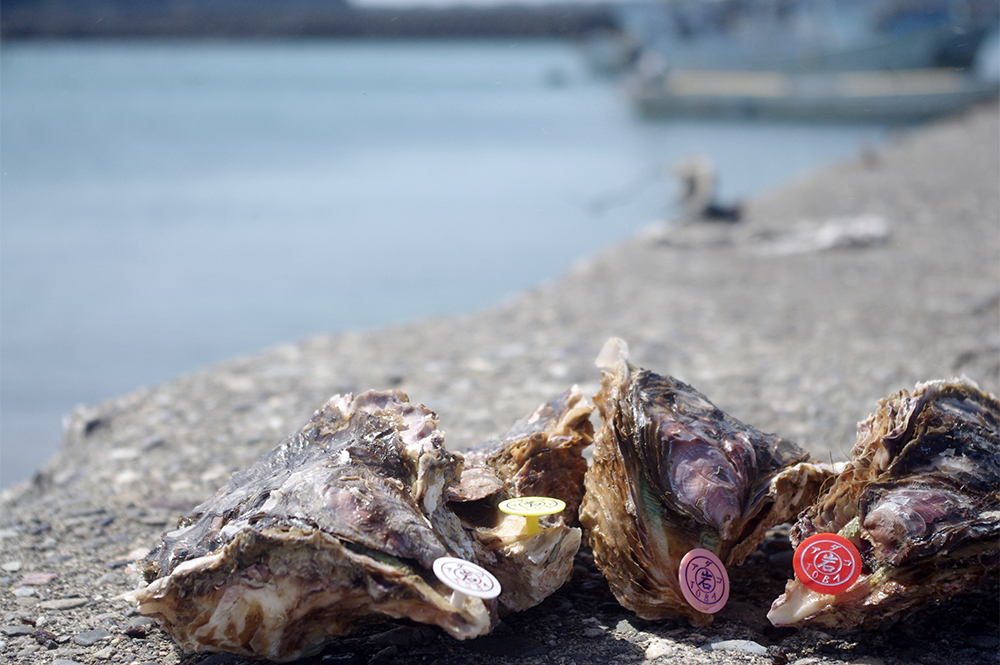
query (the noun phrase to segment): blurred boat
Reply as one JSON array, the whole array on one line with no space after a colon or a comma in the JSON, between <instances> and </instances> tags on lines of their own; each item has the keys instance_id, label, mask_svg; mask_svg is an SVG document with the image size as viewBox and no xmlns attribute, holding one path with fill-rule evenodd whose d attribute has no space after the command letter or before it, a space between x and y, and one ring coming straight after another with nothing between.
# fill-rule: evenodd
<instances>
[{"instance_id":1,"label":"blurred boat","mask_svg":"<svg viewBox=\"0 0 1000 665\"><path fill-rule=\"evenodd\" d=\"M998 24L1000 11L995 0L884 0L877 2L854 0L736 0L709 2L698 0L635 0L614 6L620 35L614 40L606 32L586 42L584 51L593 68L606 70L620 62L620 72L632 64L654 63L661 68L689 70L768 71L792 74L803 73L969 67L985 35ZM609 58L608 53L622 53L622 44L632 50L630 58Z\"/></svg>"},{"instance_id":2,"label":"blurred boat","mask_svg":"<svg viewBox=\"0 0 1000 665\"><path fill-rule=\"evenodd\" d=\"M648 116L754 117L820 120L858 120L884 122L918 121L955 112L973 103L994 98L1000 93L1000 81L980 78L954 70L940 68L920 70L834 72L794 74L772 71L670 70L654 78L631 82L630 94L641 114Z\"/></svg>"}]
</instances>

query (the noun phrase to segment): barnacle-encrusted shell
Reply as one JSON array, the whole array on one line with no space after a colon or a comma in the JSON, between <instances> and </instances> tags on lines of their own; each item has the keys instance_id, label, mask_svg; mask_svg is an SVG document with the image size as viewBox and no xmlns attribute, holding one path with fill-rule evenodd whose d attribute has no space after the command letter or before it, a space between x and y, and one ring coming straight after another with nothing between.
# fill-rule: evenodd
<instances>
[{"instance_id":1,"label":"barnacle-encrusted shell","mask_svg":"<svg viewBox=\"0 0 1000 665\"><path fill-rule=\"evenodd\" d=\"M620 603L646 619L687 618L693 625L707 625L713 616L694 609L682 596L678 579L679 563L687 552L697 547L712 551L728 566L741 563L759 544L769 527L792 518L813 500L823 482L833 472L829 466L805 463L806 453L792 442L758 431L725 414L695 389L669 376L662 376L629 365L626 343L611 338L598 359L598 365L606 369L601 390L594 399L604 422L595 439L593 462L586 478L586 492L580 516L594 554L594 559Z\"/></svg>"},{"instance_id":2,"label":"barnacle-encrusted shell","mask_svg":"<svg viewBox=\"0 0 1000 665\"><path fill-rule=\"evenodd\" d=\"M800 518L791 531L793 546L815 533L838 533L856 544L863 559L862 573L851 587L836 596L811 591L796 579L788 582L785 593L775 601L768 616L775 625L815 624L823 626L885 628L920 605L997 583L1000 570L1000 402L964 378L918 384L913 393L903 390L879 401L877 410L858 426L858 437L849 463L826 494Z\"/></svg>"}]
</instances>

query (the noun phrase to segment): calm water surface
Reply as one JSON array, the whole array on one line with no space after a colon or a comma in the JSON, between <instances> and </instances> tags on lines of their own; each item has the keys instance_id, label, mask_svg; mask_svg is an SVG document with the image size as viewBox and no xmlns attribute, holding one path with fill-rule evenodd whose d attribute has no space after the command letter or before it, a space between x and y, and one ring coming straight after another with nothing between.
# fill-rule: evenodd
<instances>
[{"instance_id":1,"label":"calm water surface","mask_svg":"<svg viewBox=\"0 0 1000 665\"><path fill-rule=\"evenodd\" d=\"M559 42L495 42L7 43L0 51L0 184L0 486L24 479L58 448L62 416L78 404L97 401L235 356L304 337L485 308L558 274L571 263L670 214L677 188L662 173L694 149L706 153L719 169L724 200L755 193L884 140L881 126L697 122L644 122L635 117L613 82L590 77L573 46Z\"/></svg>"}]
</instances>

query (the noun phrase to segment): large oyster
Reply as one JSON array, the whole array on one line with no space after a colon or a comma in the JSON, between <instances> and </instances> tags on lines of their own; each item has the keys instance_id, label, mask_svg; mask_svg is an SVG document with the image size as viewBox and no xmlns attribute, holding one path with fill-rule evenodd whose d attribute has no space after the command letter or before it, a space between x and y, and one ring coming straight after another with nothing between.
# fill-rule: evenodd
<instances>
[{"instance_id":1,"label":"large oyster","mask_svg":"<svg viewBox=\"0 0 1000 665\"><path fill-rule=\"evenodd\" d=\"M851 587L835 596L808 590L798 579L788 582L785 593L775 601L767 617L776 625L812 624L826 626L884 628L907 612L938 599L997 584L1000 561L1000 402L965 379L918 384L912 394L904 390L879 401L876 412L858 425L858 435L849 464L822 499L801 516L790 533L794 546L814 533L836 533L851 540L862 556L861 574Z\"/></svg>"},{"instance_id":2,"label":"large oyster","mask_svg":"<svg viewBox=\"0 0 1000 665\"><path fill-rule=\"evenodd\" d=\"M164 536L162 545L139 564L148 584L135 593L139 613L152 615L185 650L224 651L287 661L319 651L325 643L365 622L398 617L437 625L460 640L486 634L495 626L498 608L513 612L537 604L569 577L581 532L560 522L528 537L513 517L502 518L492 499L548 489L569 501L582 495L581 449L591 441L590 408L575 388L537 410L501 441L470 455L471 478L490 478L499 489L476 498L454 492L463 471L463 456L446 452L435 414L395 390L334 397L298 432L246 470L236 474L220 491ZM467 597L459 609L450 603L451 591L432 574L433 561L443 556L458 556L494 571L503 588L499 603ZM553 474L540 476L540 463ZM453 511L464 507L462 519Z\"/></svg>"},{"instance_id":3,"label":"large oyster","mask_svg":"<svg viewBox=\"0 0 1000 665\"><path fill-rule=\"evenodd\" d=\"M476 545L444 500L443 492L461 473L461 460L445 450L434 412L409 402L401 392L335 396L298 432L246 470L238 473L212 498L201 505L174 530L163 535L163 544L139 564L149 584L136 593L139 613L154 616L184 650L226 651L284 661L319 651L331 637L348 633L359 623L375 618L404 617L437 625L459 639L489 633L496 611L479 599L468 597L460 609L449 604L450 591L434 578L432 561L445 555L475 560Z\"/></svg>"},{"instance_id":4,"label":"large oyster","mask_svg":"<svg viewBox=\"0 0 1000 665\"><path fill-rule=\"evenodd\" d=\"M489 442L465 454L465 464L460 484L448 489L449 504L473 530L474 537L494 555L482 554L479 562L497 577L505 591L499 598L502 612L520 611L536 605L562 585L570 576L575 555L581 543L581 530L573 527L583 495L587 462L581 453L593 441L593 427L589 419L593 407L575 386L518 421L501 440ZM549 518L545 527L535 534L527 534L524 518L501 513L496 506L505 499L524 496L546 496L563 500L567 505L565 511Z\"/></svg>"},{"instance_id":5,"label":"large oyster","mask_svg":"<svg viewBox=\"0 0 1000 665\"><path fill-rule=\"evenodd\" d=\"M832 473L830 467L805 463L806 453L793 443L756 430L723 413L699 392L680 381L630 366L625 342L612 338L605 346L596 363L605 370L601 389L594 399L604 422L595 439L593 462L586 478L586 492L580 516L594 554L594 559L620 603L645 619L686 618L694 625L708 625L713 617L693 608L683 597L678 576L680 561L692 548L711 550L726 566L739 564L755 549L770 526L791 519L814 499L822 482Z\"/></svg>"}]
</instances>

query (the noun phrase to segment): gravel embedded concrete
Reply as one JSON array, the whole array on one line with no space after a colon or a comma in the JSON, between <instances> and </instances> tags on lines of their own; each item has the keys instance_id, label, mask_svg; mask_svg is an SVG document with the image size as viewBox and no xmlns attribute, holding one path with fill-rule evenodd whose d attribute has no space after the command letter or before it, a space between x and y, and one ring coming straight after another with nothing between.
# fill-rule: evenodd
<instances>
[{"instance_id":1,"label":"gravel embedded concrete","mask_svg":"<svg viewBox=\"0 0 1000 665\"><path fill-rule=\"evenodd\" d=\"M306 421L331 394L394 387L438 412L449 446L458 450L505 431L516 419L575 382L592 395L601 378L592 361L608 336L628 340L634 364L687 381L728 412L751 425L797 441L820 459L845 460L854 441L854 426L872 411L878 399L920 381L964 374L992 393L1000 393L1000 107L992 104L900 136L890 144L751 200L745 221L737 225L695 224L666 231L657 228L581 262L561 277L486 312L314 339L275 348L78 410L70 417L62 449L32 481L3 492L0 516L0 661L14 663L243 663L237 656L184 654L148 619L136 616L119 597L138 581L127 563L157 543L162 530ZM879 634L771 628L763 615L788 573L780 536L734 572L732 601L709 628L640 620L617 605L583 551L573 581L532 611L506 618L495 634L466 644L417 626L390 626L333 644L315 663L475 662L488 663L605 663L668 662L827 665L835 663L997 663L998 606L995 598L959 598ZM859 221L874 224L875 234L859 230Z\"/></svg>"}]
</instances>

